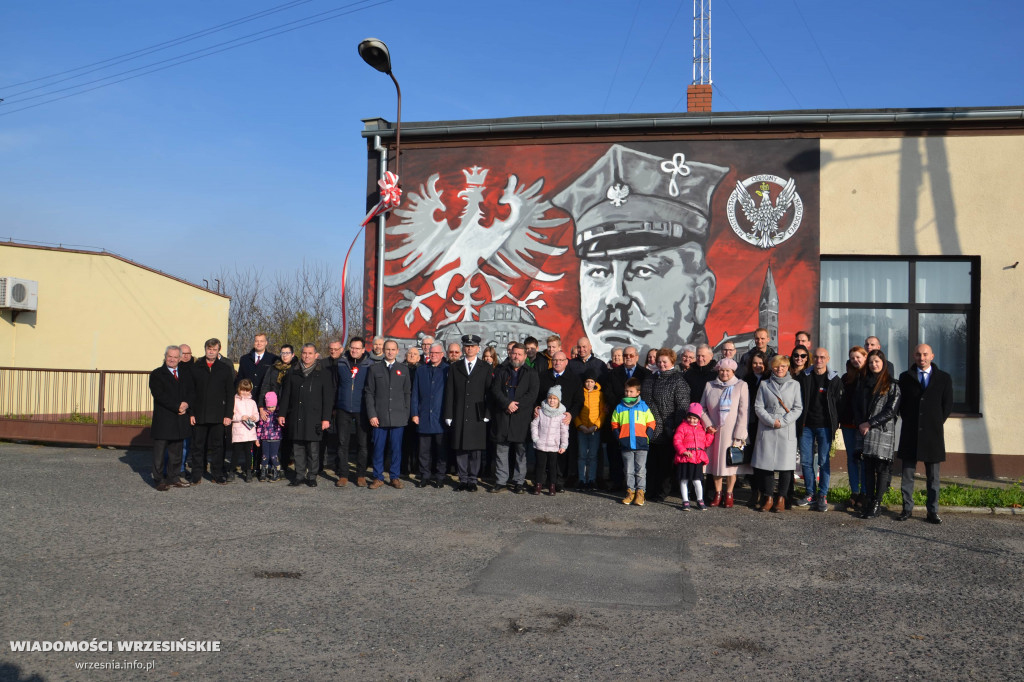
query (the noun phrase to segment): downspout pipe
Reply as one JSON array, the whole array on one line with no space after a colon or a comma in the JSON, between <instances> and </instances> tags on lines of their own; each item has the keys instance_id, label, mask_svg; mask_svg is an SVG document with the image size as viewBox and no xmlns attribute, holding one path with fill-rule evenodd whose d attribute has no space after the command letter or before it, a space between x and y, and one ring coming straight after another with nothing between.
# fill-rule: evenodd
<instances>
[{"instance_id":1,"label":"downspout pipe","mask_svg":"<svg viewBox=\"0 0 1024 682\"><path fill-rule=\"evenodd\" d=\"M384 267L385 245L386 210L378 216L377 251L377 271L375 292L376 296L375 308L376 312L374 336L383 336L384 298ZM374 150L378 152L379 158L379 180L383 180L385 174L388 169L387 147L383 146L380 135L374 135Z\"/></svg>"}]
</instances>

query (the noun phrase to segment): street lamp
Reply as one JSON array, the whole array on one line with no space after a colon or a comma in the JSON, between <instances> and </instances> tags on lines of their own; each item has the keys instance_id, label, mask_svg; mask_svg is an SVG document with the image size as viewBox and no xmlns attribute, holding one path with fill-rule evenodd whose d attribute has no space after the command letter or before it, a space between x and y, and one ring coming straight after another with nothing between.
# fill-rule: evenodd
<instances>
[{"instance_id":1,"label":"street lamp","mask_svg":"<svg viewBox=\"0 0 1024 682\"><path fill-rule=\"evenodd\" d=\"M367 38L358 45L358 51L362 59L369 65L380 72L385 73L391 78L395 85L397 94L396 148L395 174L400 176L400 136L402 99L400 86L392 71L390 54L387 45L381 40L374 38Z\"/></svg>"},{"instance_id":2,"label":"street lamp","mask_svg":"<svg viewBox=\"0 0 1024 682\"><path fill-rule=\"evenodd\" d=\"M374 214L378 217L376 310L376 334L380 336L383 332L384 300L384 268L385 246L386 212L399 204L401 191L398 185L400 174L401 89L392 71L390 53L386 44L377 38L367 38L358 45L358 51L362 59L373 68L388 75L396 86L397 95L396 148L395 169L393 173L386 172L387 158L386 148L380 147L379 137L376 138L376 146L381 152L381 177L378 183L381 188L381 199L364 221L363 227Z\"/></svg>"}]
</instances>

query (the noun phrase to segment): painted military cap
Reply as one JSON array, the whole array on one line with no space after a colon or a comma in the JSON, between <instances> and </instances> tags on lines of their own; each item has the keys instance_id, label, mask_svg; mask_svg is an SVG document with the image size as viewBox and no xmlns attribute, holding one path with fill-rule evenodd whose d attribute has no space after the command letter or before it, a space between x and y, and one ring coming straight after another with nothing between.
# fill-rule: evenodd
<instances>
[{"instance_id":1,"label":"painted military cap","mask_svg":"<svg viewBox=\"0 0 1024 682\"><path fill-rule=\"evenodd\" d=\"M479 346L481 342L481 337L477 335L463 335L461 338L461 342L463 346Z\"/></svg>"},{"instance_id":2,"label":"painted military cap","mask_svg":"<svg viewBox=\"0 0 1024 682\"><path fill-rule=\"evenodd\" d=\"M653 248L664 248L690 242L706 243L710 221L710 200L715 189L729 169L715 165L687 160L684 153L678 152L668 159L614 144L597 162L551 200L551 204L566 211L572 216L575 226L574 246L577 256L584 258L621 258L641 254Z\"/></svg>"}]
</instances>

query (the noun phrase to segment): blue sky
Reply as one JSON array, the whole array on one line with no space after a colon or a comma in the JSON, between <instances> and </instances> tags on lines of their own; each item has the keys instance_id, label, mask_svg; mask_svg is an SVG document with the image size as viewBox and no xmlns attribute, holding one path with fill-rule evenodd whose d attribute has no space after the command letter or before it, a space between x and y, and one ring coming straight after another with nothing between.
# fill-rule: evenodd
<instances>
[{"instance_id":1,"label":"blue sky","mask_svg":"<svg viewBox=\"0 0 1024 682\"><path fill-rule=\"evenodd\" d=\"M368 35L384 39L391 48L395 73L403 89L404 121L558 114L681 112L692 73L692 0L520 2L393 1L310 0L263 18L51 87L55 89L99 78L348 5L353 13L145 76L19 112L20 108L50 98L24 99L47 91L19 92L51 81L15 84L127 53L281 5L284 0L143 2L129 1L8 0L0 6L0 121L0 238L101 247L194 282L233 265L254 265L266 272L295 268L304 258L341 261L363 215L367 162L361 119L396 114L392 81L360 61L355 46ZM712 0L712 63L716 111L1024 105L1024 8L1016 2L903 2L880 4L797 1Z\"/></svg>"}]
</instances>

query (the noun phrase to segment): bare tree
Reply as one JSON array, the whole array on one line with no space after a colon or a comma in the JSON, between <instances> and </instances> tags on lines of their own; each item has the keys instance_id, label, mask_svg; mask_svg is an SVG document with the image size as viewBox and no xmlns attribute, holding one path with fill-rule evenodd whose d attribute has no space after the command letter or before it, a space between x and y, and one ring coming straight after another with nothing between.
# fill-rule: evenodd
<instances>
[{"instance_id":1,"label":"bare tree","mask_svg":"<svg viewBox=\"0 0 1024 682\"><path fill-rule=\"evenodd\" d=\"M341 271L324 261L303 261L300 268L291 272L278 272L270 283L254 267L223 269L216 278L222 282L224 292L231 297L229 316L229 333L224 354L235 360L249 350L252 338L257 333L266 333L273 348L288 343L297 346L304 343L314 343L322 353L330 340L342 338ZM348 336L362 334L363 320L362 286L350 276L345 297L348 316Z\"/></svg>"}]
</instances>

